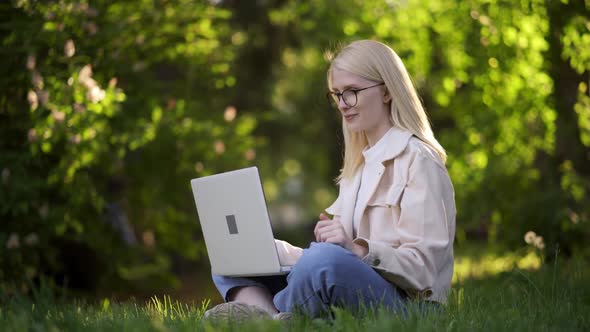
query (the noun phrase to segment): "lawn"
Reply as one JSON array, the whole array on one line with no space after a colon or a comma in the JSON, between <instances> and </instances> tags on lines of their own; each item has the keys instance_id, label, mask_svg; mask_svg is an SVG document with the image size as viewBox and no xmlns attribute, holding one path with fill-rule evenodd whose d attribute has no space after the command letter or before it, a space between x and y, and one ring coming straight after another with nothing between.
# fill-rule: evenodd
<instances>
[{"instance_id":1,"label":"lawn","mask_svg":"<svg viewBox=\"0 0 590 332\"><path fill-rule=\"evenodd\" d=\"M589 266L581 260L571 260L566 263L554 263L546 264L535 270L527 270L516 267L494 275L455 281L447 306L443 311L421 314L412 310L405 319L381 310L356 318L344 310L336 310L334 320L309 319L298 317L284 325L275 321L263 321L244 324L214 324L201 321L201 316L209 302L186 304L172 300L168 297L154 298L146 302L133 302L113 303L106 299L91 303L56 298L48 289L36 290L31 297L14 296L2 299L0 310L0 331L189 331L202 330L206 331L231 330L247 331L316 330L345 331L404 331L409 330L432 331L471 331L475 330L496 331L526 330L531 331L590 331L590 299Z\"/></svg>"}]
</instances>

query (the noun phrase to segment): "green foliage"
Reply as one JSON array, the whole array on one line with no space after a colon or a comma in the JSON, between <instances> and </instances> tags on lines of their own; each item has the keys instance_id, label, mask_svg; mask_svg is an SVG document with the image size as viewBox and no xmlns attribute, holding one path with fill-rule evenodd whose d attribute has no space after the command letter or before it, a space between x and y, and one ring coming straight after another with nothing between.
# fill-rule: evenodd
<instances>
[{"instance_id":1,"label":"green foliage","mask_svg":"<svg viewBox=\"0 0 590 332\"><path fill-rule=\"evenodd\" d=\"M170 257L178 255L194 261L204 254L203 244L195 238L198 229L188 180L196 176L247 165L247 153L252 154L255 117L237 115L223 97L236 81L229 70L237 49L229 41L229 11L200 2L184 1L131 1L125 2L97 1L90 5L85 1L14 1L2 5L3 26L2 41L2 92L0 96L2 189L0 193L0 241L2 245L0 281L31 279L42 273L73 279L83 276L68 273L68 265L97 265L101 267L86 288L105 287L114 280L128 281L127 287L137 280L170 280ZM88 248L88 255L75 258L67 251Z\"/></svg>"},{"instance_id":2,"label":"green foliage","mask_svg":"<svg viewBox=\"0 0 590 332\"><path fill-rule=\"evenodd\" d=\"M36 279L39 274L49 274L59 281L88 278L81 288L155 288L176 283L170 272L182 261L203 261L206 254L196 219L189 184L191 178L255 164L260 167L274 224L309 226L336 195L335 179L342 161L341 121L325 100L327 56L347 40L375 38L392 46L404 61L427 108L438 138L449 153L448 168L455 186L458 214L457 243L475 236L516 249L522 245L525 232L535 231L537 247L560 247L565 253L590 255L583 242L590 234L590 89L588 85L590 7L583 1L376 1L236 1L142 0L120 1L13 0L0 3L0 221L0 282ZM292 235L297 245L305 245L308 237Z\"/></svg>"},{"instance_id":3,"label":"green foliage","mask_svg":"<svg viewBox=\"0 0 590 332\"><path fill-rule=\"evenodd\" d=\"M339 151L336 116L329 114L326 106L320 106L315 97L325 89L325 64L320 58L322 51L333 49L333 41L367 38L378 39L392 46L401 57L409 70L429 112L436 133L449 155L448 168L454 183L458 208L458 242L476 233L492 242L500 242L514 248L521 246L526 231L533 230L544 238L544 243L552 247L558 244L570 254L584 252L582 238L588 236L590 189L588 118L589 114L587 79L589 71L585 44L590 35L588 5L578 2L567 4L532 0L513 3L484 1L466 2L436 0L392 2L385 1L349 2L345 5L290 1L268 15L283 25L290 23L290 30L298 38L300 47L284 48L272 103L284 119L313 141L330 142L313 148L319 153L309 154L309 148L298 150L300 142L290 138L283 139L291 157L302 162L305 176L311 178L303 191L320 193L327 186L326 179L310 177L307 164L317 173L334 175L341 162ZM320 211L327 205L318 199L319 195L307 195L305 201L312 210ZM309 17L317 34L307 32ZM567 101L577 99L575 106ZM281 137L290 136L281 130ZM299 18L291 13L302 13Z\"/></svg>"}]
</instances>

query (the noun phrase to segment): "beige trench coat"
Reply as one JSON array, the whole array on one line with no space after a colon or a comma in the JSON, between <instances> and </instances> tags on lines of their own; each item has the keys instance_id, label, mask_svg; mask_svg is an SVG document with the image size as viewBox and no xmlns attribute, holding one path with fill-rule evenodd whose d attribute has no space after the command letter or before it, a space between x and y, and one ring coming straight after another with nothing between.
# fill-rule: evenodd
<instances>
[{"instance_id":1,"label":"beige trench coat","mask_svg":"<svg viewBox=\"0 0 590 332\"><path fill-rule=\"evenodd\" d=\"M368 173L370 181L364 184L365 189L373 193L366 202L358 202L358 207L364 211L354 242L368 247L369 253L361 259L371 266L386 279L403 289L411 296L444 303L451 285L451 279L453 275L453 240L455 236L455 217L456 213L453 186L442 160L432 148L408 132L394 127L381 162L372 167L365 166L364 172ZM335 202L326 210L342 223L347 234L351 237L355 201L360 182L361 174L359 171L351 181L343 180L340 184L340 192Z\"/></svg>"},{"instance_id":2,"label":"beige trench coat","mask_svg":"<svg viewBox=\"0 0 590 332\"><path fill-rule=\"evenodd\" d=\"M453 187L445 166L435 151L426 144L408 132L394 127L381 161L364 170L369 174L369 182L364 184L364 188L372 193L366 201L357 203L364 212L356 237L352 242L368 247L369 253L361 259L371 266L385 278L405 291L410 297L445 303L453 274L453 243L455 232L455 219L456 213ZM341 181L338 199L325 210L342 223L347 235L352 238L354 208L362 172L358 172L353 179ZM301 254L301 249L277 240L277 248L282 262L295 263Z\"/></svg>"}]
</instances>

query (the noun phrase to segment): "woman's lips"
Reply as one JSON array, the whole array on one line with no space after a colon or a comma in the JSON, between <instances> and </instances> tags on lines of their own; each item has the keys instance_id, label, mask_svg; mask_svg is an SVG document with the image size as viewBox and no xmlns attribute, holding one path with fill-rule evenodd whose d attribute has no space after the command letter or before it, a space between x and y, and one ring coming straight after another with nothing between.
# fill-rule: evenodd
<instances>
[{"instance_id":1,"label":"woman's lips","mask_svg":"<svg viewBox=\"0 0 590 332\"><path fill-rule=\"evenodd\" d=\"M346 121L350 121L359 114L345 114L347 115L343 115Z\"/></svg>"}]
</instances>

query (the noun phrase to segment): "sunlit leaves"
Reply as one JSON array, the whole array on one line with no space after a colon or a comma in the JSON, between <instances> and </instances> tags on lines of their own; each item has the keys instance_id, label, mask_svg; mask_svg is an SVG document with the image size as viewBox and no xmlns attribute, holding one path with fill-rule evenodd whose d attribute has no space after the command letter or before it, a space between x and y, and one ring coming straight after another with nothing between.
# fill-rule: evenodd
<instances>
[{"instance_id":1,"label":"sunlit leaves","mask_svg":"<svg viewBox=\"0 0 590 332\"><path fill-rule=\"evenodd\" d=\"M579 202L583 202L587 194L588 180L581 177L575 171L572 166L571 161L567 161L562 164L560 168L563 173L563 177L561 179L561 185L564 190L571 193L575 200Z\"/></svg>"},{"instance_id":2,"label":"sunlit leaves","mask_svg":"<svg viewBox=\"0 0 590 332\"><path fill-rule=\"evenodd\" d=\"M578 125L580 130L581 140L586 147L590 148L590 97L588 94L588 84L585 82L580 82L578 90L578 101L574 107L574 109L578 117Z\"/></svg>"},{"instance_id":3,"label":"sunlit leaves","mask_svg":"<svg viewBox=\"0 0 590 332\"><path fill-rule=\"evenodd\" d=\"M526 195L542 180L536 163L540 155L556 153L555 146L557 113L553 105L554 84L548 70L549 34L549 14L544 1L520 1L507 7L505 3L485 1L466 2L438 1L419 2L415 1L394 2L394 9L385 2L371 2L348 4L348 8L358 5L359 16L351 15L342 19L343 34L358 38L376 38L389 44L400 54L419 88L433 119L435 131L451 154L449 168L456 185L460 216L476 223L493 223L489 217L491 208L514 212L505 213L501 224L519 216L514 201L527 205ZM585 71L588 30L587 20L579 16L568 24L561 38L564 44L564 56L581 73ZM576 110L581 128L586 128L588 110L585 93L580 93ZM493 195L482 187L495 188L490 190L502 192L509 183L511 193L505 197ZM439 121L443 124L454 123L451 127L437 126ZM583 129L581 134L587 142L587 129ZM372 33L367 33L364 24L372 28ZM356 24L360 16L363 24ZM285 61L290 68L293 61Z\"/></svg>"},{"instance_id":4,"label":"sunlit leaves","mask_svg":"<svg viewBox=\"0 0 590 332\"><path fill-rule=\"evenodd\" d=\"M582 16L577 16L565 27L563 37L561 38L564 46L563 51L563 56L568 59L573 68L580 74L586 71L590 70L590 18Z\"/></svg>"},{"instance_id":5,"label":"sunlit leaves","mask_svg":"<svg viewBox=\"0 0 590 332\"><path fill-rule=\"evenodd\" d=\"M393 47L405 63L429 113L438 138L449 153L448 169L454 181L459 215L459 240L469 227L489 227L491 238L509 241L512 228L552 228L545 240L567 227L582 227L588 219L585 211L566 202L586 205L589 185L572 162L555 162L562 152L556 144L558 113L554 95L557 90L551 75L549 18L559 14L561 4L542 0L507 1L307 1L253 2L261 14L237 12L238 2L177 0L87 1L12 1L9 31L2 40L3 60L10 65L1 81L7 92L0 92L0 116L8 116L10 135L0 143L5 149L0 156L3 187L0 210L10 223L10 233L22 237L40 227L39 237L73 238L90 243L100 253L110 249L102 216L106 204L125 200L127 216L149 258L146 264L117 263L120 276L136 280L168 269L159 256L171 251L194 260L206 252L195 236L198 232L187 179L254 164L260 165L269 203L292 199L302 214L313 215L330 204L337 192L332 180L341 164L340 119L324 100L326 62L322 55L342 41L365 38L378 39ZM590 55L589 24L583 13L576 14L558 35L564 48L559 55L580 74L588 72ZM579 90L574 110L583 145L590 146L590 103L587 81L576 82ZM556 174L546 169L551 164L561 165ZM522 242L519 231L514 241Z\"/></svg>"},{"instance_id":6,"label":"sunlit leaves","mask_svg":"<svg viewBox=\"0 0 590 332\"><path fill-rule=\"evenodd\" d=\"M161 256L163 251L175 251L194 260L204 253L198 240L193 239L197 224L189 206L195 205L184 190L188 179L226 167L235 168L256 159L251 136L256 124L254 117L234 115L228 122L219 116L227 105L222 92L237 83L232 62L235 58L235 47L247 41L247 34L232 36L228 22L232 12L205 2L183 1L136 1L125 2L96 1L90 5L85 2L45 2L32 5L26 1L17 2L13 12L26 11L27 19L20 17L18 28L2 39L3 47L23 58L22 67L13 71L27 73L26 82L16 82L25 93L12 107L24 102L30 111L21 136L28 144L3 156L15 154L30 162L26 167L32 178L28 183L21 181L3 202L12 206L48 206L38 202L51 201L51 211L43 221L18 209L18 223L4 223L10 228L38 229L42 238L75 239L96 250L98 255L112 255L108 252L118 246L111 235L118 230L109 226L111 216L105 217L105 206L119 202L122 197L131 202L124 211L133 229L138 234L153 233L152 249ZM139 278L166 272L167 266L149 270L127 266ZM131 255L117 255L118 264L129 264ZM112 185L123 180L133 182L133 186ZM15 180L23 178L12 173L9 177ZM153 188L161 189L164 195L154 192ZM9 80L20 75L7 75ZM19 267L11 267L16 275ZM31 181L38 181L33 188Z\"/></svg>"}]
</instances>

